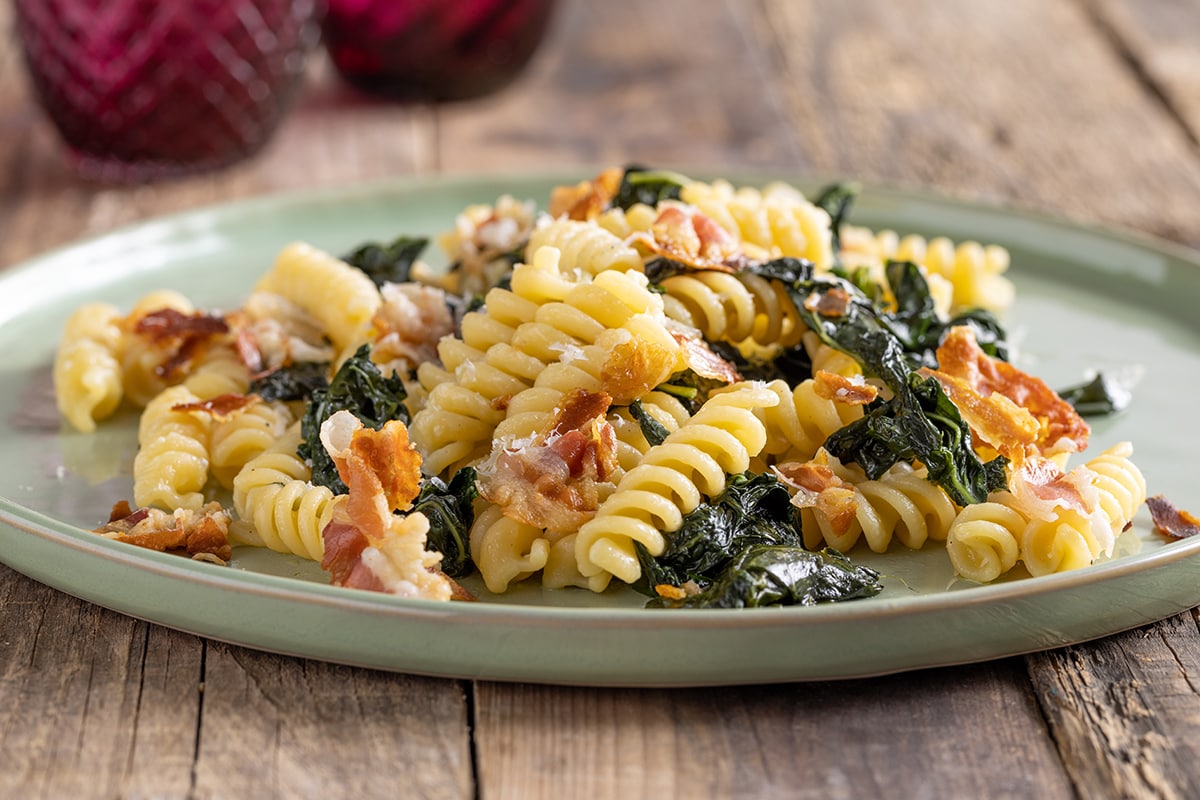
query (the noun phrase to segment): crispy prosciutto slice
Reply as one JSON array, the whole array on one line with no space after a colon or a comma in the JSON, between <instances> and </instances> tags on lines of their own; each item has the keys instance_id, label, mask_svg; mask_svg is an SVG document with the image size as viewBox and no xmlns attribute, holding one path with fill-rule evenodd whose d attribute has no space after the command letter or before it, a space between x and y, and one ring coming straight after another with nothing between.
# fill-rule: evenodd
<instances>
[{"instance_id":1,"label":"crispy prosciutto slice","mask_svg":"<svg viewBox=\"0 0 1200 800\"><path fill-rule=\"evenodd\" d=\"M145 340L164 354L163 360L155 369L159 377L170 380L186 373L189 368L212 342L229 333L229 326L223 317L199 312L187 314L171 308L162 308L129 321L132 326L132 332Z\"/></svg>"},{"instance_id":2,"label":"crispy prosciutto slice","mask_svg":"<svg viewBox=\"0 0 1200 800\"><path fill-rule=\"evenodd\" d=\"M605 418L612 399L608 394L577 389L565 398L549 428L529 441L496 447L488 459L477 467L477 481L481 496L502 508L506 516L536 527L557 531L572 531L594 516L602 494L617 468L616 434Z\"/></svg>"},{"instance_id":3,"label":"crispy prosciutto slice","mask_svg":"<svg viewBox=\"0 0 1200 800\"><path fill-rule=\"evenodd\" d=\"M649 232L636 233L629 238L630 242L650 253L698 270L712 270L735 272L743 268L749 261L739 240L713 220L691 206L672 203L663 206Z\"/></svg>"},{"instance_id":4,"label":"crispy prosciutto slice","mask_svg":"<svg viewBox=\"0 0 1200 800\"><path fill-rule=\"evenodd\" d=\"M120 501L113 506L109 522L93 531L107 538L162 552L180 552L197 559L226 563L231 557L231 547L228 541L228 533L231 520L230 513L214 501L194 510L178 509L172 512L146 507L133 510L127 501Z\"/></svg>"},{"instance_id":5,"label":"crispy prosciutto slice","mask_svg":"<svg viewBox=\"0 0 1200 800\"><path fill-rule=\"evenodd\" d=\"M1002 360L989 356L979 347L972 329L966 326L953 326L937 350L938 369L921 371L938 379L973 430L996 450L1015 460L1025 451L1043 455L1077 452L1086 450L1091 428L1076 411L1041 379L1031 375Z\"/></svg>"},{"instance_id":6,"label":"crispy prosciutto slice","mask_svg":"<svg viewBox=\"0 0 1200 800\"><path fill-rule=\"evenodd\" d=\"M1147 499L1147 505L1156 528L1165 535L1174 539L1188 538L1200 534L1200 520L1190 513L1178 508L1162 495L1155 495Z\"/></svg>"},{"instance_id":7,"label":"crispy prosciutto slice","mask_svg":"<svg viewBox=\"0 0 1200 800\"><path fill-rule=\"evenodd\" d=\"M422 513L394 514L408 509L419 491L421 457L409 442L406 426L398 420L389 421L378 431L365 426L350 411L338 411L322 424L320 438L349 490L347 500L339 506L323 532L325 551L322 564L334 584L409 597L449 601L456 592L452 581L436 569L442 554L426 550L427 519Z\"/></svg>"}]
</instances>

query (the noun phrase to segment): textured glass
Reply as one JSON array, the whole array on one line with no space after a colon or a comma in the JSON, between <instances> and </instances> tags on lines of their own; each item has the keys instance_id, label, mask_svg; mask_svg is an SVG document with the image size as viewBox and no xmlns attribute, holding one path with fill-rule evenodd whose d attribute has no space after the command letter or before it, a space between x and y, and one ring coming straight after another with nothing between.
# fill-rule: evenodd
<instances>
[{"instance_id":1,"label":"textured glass","mask_svg":"<svg viewBox=\"0 0 1200 800\"><path fill-rule=\"evenodd\" d=\"M502 88L522 71L542 40L555 4L550 0L329 0L324 26L325 44L336 68L348 82L368 92L408 100L457 100L481 96Z\"/></svg>"},{"instance_id":2,"label":"textured glass","mask_svg":"<svg viewBox=\"0 0 1200 800\"><path fill-rule=\"evenodd\" d=\"M16 0L17 28L34 90L70 149L79 171L93 178L118 181L146 180L225 166L253 154L270 138L294 97L303 76L305 55L318 41L317 0Z\"/></svg>"}]
</instances>

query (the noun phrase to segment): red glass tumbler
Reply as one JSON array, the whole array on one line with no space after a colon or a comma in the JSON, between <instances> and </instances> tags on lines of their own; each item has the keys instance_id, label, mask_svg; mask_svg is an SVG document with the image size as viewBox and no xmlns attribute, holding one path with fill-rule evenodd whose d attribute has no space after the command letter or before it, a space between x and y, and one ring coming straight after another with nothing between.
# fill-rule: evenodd
<instances>
[{"instance_id":1,"label":"red glass tumbler","mask_svg":"<svg viewBox=\"0 0 1200 800\"><path fill-rule=\"evenodd\" d=\"M554 0L329 0L323 28L325 46L337 71L350 83L367 92L402 100L427 101L450 101L480 97L504 87L524 69L543 38L554 8Z\"/></svg>"},{"instance_id":2,"label":"red glass tumbler","mask_svg":"<svg viewBox=\"0 0 1200 800\"><path fill-rule=\"evenodd\" d=\"M254 154L268 141L294 99L303 77L305 56L319 41L319 16L323 0L16 0L16 24L28 71L37 97L67 144L78 171L89 178L118 182L153 180L227 166Z\"/></svg>"}]
</instances>

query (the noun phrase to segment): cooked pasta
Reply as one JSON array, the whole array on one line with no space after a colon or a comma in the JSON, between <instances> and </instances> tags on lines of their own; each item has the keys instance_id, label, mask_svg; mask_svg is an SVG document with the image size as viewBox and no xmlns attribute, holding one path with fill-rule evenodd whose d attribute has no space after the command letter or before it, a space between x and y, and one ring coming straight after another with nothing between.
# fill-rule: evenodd
<instances>
[{"instance_id":1,"label":"cooked pasta","mask_svg":"<svg viewBox=\"0 0 1200 800\"><path fill-rule=\"evenodd\" d=\"M447 266L414 258L404 279L382 285L353 265L369 247L341 259L300 241L283 247L243 302L225 313L200 309L178 291L143 294L126 315L109 303L88 303L67 318L53 368L57 405L69 426L86 433L125 407L140 414L132 488L138 521L148 508L234 522L209 526L219 545L255 546L322 562L334 585L449 600L454 576L499 595L527 580L548 590L604 591L612 582L630 584L664 606L713 603L712 586L748 587L746 559L765 550L825 560L827 548L847 554L944 547L957 577L982 584L1026 571L1038 577L1107 559L1145 501L1148 486L1124 442L1066 472L1068 455L1085 451L1090 430L1082 418L1035 377L1004 361L1001 318L1014 299L1004 247L868 229L847 223L844 186L814 198L780 182L757 188L632 168L554 190L546 214L532 201L502 195L495 203L469 206L437 240ZM1037 455L1040 430L1063 446L1053 459ZM886 280L892 260L914 262L894 288ZM969 308L974 327L948 327Z\"/></svg>"},{"instance_id":2,"label":"cooked pasta","mask_svg":"<svg viewBox=\"0 0 1200 800\"><path fill-rule=\"evenodd\" d=\"M257 283L255 290L276 294L295 304L320 322L327 334L339 351L345 351L361 341L382 301L376 286L365 273L314 247L303 243L293 243L281 251L272 267Z\"/></svg>"},{"instance_id":3,"label":"cooked pasta","mask_svg":"<svg viewBox=\"0 0 1200 800\"><path fill-rule=\"evenodd\" d=\"M877 479L869 480L859 471L835 464L835 470L853 492L853 515L832 519L819 507L802 508L802 524L806 546L812 549L827 546L847 553L862 539L873 552L884 553L894 541L912 549L919 549L927 540L944 541L955 519L957 509L944 490L927 480L924 466L918 469L902 462L893 466Z\"/></svg>"},{"instance_id":4,"label":"cooked pasta","mask_svg":"<svg viewBox=\"0 0 1200 800\"><path fill-rule=\"evenodd\" d=\"M492 505L477 516L470 533L471 551L476 565L488 589L495 593L502 593L513 583L538 572L546 566L551 546L542 529L505 517L500 507Z\"/></svg>"},{"instance_id":5,"label":"cooked pasta","mask_svg":"<svg viewBox=\"0 0 1200 800\"><path fill-rule=\"evenodd\" d=\"M821 268L828 268L832 263L830 219L827 213L813 205L795 188L780 183L772 184L760 191L750 187L735 188L727 181L720 180L710 183L692 182L682 188L681 199L697 208L728 231L773 256L788 256L808 259Z\"/></svg>"},{"instance_id":6,"label":"cooked pasta","mask_svg":"<svg viewBox=\"0 0 1200 800\"><path fill-rule=\"evenodd\" d=\"M534 230L526 247L526 258L531 260L539 248L546 246L555 247L561 254L561 269L566 272L577 270L594 275L610 270L625 271L641 271L642 260L636 249L626 244L621 237L599 226L585 222L567 219L558 219Z\"/></svg>"},{"instance_id":7,"label":"cooked pasta","mask_svg":"<svg viewBox=\"0 0 1200 800\"><path fill-rule=\"evenodd\" d=\"M1027 523L1025 517L1015 510L1007 493L1001 493L986 502L967 506L960 510L950 526L947 538L947 551L956 574L968 580L984 583L993 581L1013 569L1021 555L1021 535Z\"/></svg>"},{"instance_id":8,"label":"cooked pasta","mask_svg":"<svg viewBox=\"0 0 1200 800\"><path fill-rule=\"evenodd\" d=\"M300 422L292 424L274 446L248 461L233 480L233 504L238 517L248 524L234 527L230 539L236 543L254 545L319 561L324 551L322 532L333 516L336 505L342 499L326 487L312 485L310 468L295 454L300 440Z\"/></svg>"},{"instance_id":9,"label":"cooked pasta","mask_svg":"<svg viewBox=\"0 0 1200 800\"><path fill-rule=\"evenodd\" d=\"M96 422L112 415L117 409L123 397L122 369L117 354L121 336L119 312L116 307L105 303L89 303L79 308L68 318L54 362L53 377L57 405L63 416L76 430L87 433L95 430Z\"/></svg>"},{"instance_id":10,"label":"cooked pasta","mask_svg":"<svg viewBox=\"0 0 1200 800\"><path fill-rule=\"evenodd\" d=\"M250 405L242 407L225 417L213 421L210 432L210 465L212 474L222 486L231 490L235 477L249 461L271 448L282 436L292 421L292 414L285 404L252 401Z\"/></svg>"},{"instance_id":11,"label":"cooked pasta","mask_svg":"<svg viewBox=\"0 0 1200 800\"><path fill-rule=\"evenodd\" d=\"M744 472L768 440L764 426L754 413L755 409L779 403L779 397L762 383L746 383L710 398L701 409L661 443L649 449L638 466L623 475L614 492L600 506L594 518L580 528L576 541L576 557L583 575L590 578L608 573L630 584L641 574L634 545L641 544L652 556L663 553L666 535L679 529L684 515L696 509L704 498L717 497L725 488L727 475Z\"/></svg>"},{"instance_id":12,"label":"cooked pasta","mask_svg":"<svg viewBox=\"0 0 1200 800\"><path fill-rule=\"evenodd\" d=\"M176 410L176 406L196 403L200 399L185 386L177 385L166 389L151 401L142 413L138 433L138 450L133 463L134 501L141 507L157 507L165 509L197 509L207 501L202 491L208 482L210 417L204 413L185 410Z\"/></svg>"}]
</instances>

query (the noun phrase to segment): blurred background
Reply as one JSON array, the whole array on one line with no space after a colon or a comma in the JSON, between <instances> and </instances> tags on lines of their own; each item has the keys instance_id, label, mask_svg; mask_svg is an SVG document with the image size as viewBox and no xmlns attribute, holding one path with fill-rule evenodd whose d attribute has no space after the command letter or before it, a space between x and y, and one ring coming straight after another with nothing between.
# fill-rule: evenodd
<instances>
[{"instance_id":1,"label":"blurred background","mask_svg":"<svg viewBox=\"0 0 1200 800\"><path fill-rule=\"evenodd\" d=\"M0 7L0 25L8 34L0 51L0 160L9 174L0 201L0 226L21 231L19 250L5 252L9 262L77 233L95 232L148 215L250 193L286 191L430 172L469 173L577 167L582 176L602 166L634 161L716 171L739 167L921 187L1147 230L1194 245L1200 244L1192 202L1200 188L1200 8L1170 0L1030 0L947 4L931 0L760 0L749 2L662 0L658 2L562 0L552 4L515 2L546 34L524 68L470 99L441 103L416 94L403 101L357 89L337 73L324 46L313 46L303 67L304 79L263 149L229 168L156 186L152 191L82 178L65 160L63 143L38 103L23 64L11 6ZM342 5L342 38L385 33L388 21L362 24L364 0L334 0ZM420 28L408 32L403 49L436 35ZM24 200L54 203L54 215Z\"/></svg>"}]
</instances>

